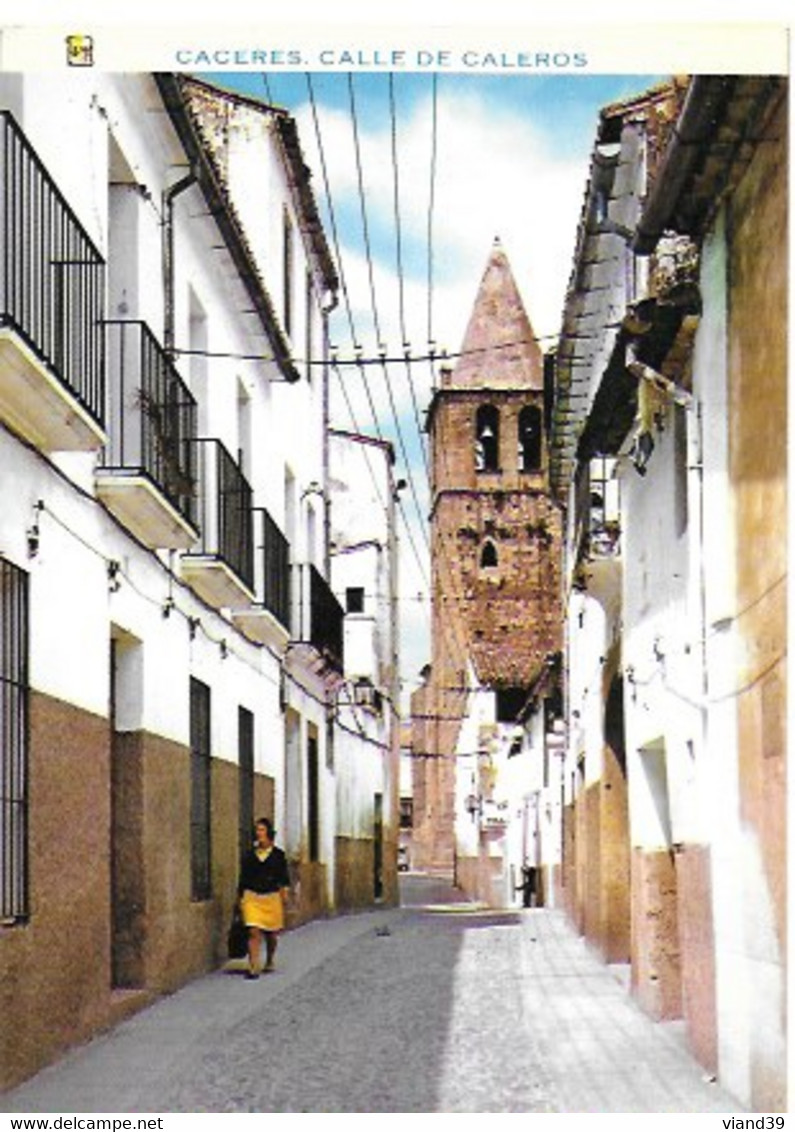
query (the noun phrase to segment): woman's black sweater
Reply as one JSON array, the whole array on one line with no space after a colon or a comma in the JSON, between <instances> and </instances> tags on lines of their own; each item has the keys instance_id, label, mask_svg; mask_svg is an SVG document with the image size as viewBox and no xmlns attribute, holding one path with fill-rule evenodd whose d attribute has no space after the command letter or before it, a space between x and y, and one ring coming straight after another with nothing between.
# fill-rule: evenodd
<instances>
[{"instance_id":1,"label":"woman's black sweater","mask_svg":"<svg viewBox=\"0 0 795 1132\"><path fill-rule=\"evenodd\" d=\"M274 846L265 861L260 861L253 849L246 853L242 861L238 891L239 896L246 890L260 894L272 893L291 886L286 856L280 848Z\"/></svg>"}]
</instances>

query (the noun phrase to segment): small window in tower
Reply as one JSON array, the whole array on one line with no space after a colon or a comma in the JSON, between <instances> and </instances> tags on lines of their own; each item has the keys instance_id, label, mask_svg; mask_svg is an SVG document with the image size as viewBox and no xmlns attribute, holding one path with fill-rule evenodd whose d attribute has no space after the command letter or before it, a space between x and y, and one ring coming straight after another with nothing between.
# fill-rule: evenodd
<instances>
[{"instance_id":1,"label":"small window in tower","mask_svg":"<svg viewBox=\"0 0 795 1132\"><path fill-rule=\"evenodd\" d=\"M494 405L483 405L477 410L475 425L475 465L477 471L499 471L499 411Z\"/></svg>"},{"instance_id":2,"label":"small window in tower","mask_svg":"<svg viewBox=\"0 0 795 1132\"><path fill-rule=\"evenodd\" d=\"M493 542L487 541L484 545L481 553L480 562L481 568L492 568L498 566L498 556L496 548Z\"/></svg>"},{"instance_id":3,"label":"small window in tower","mask_svg":"<svg viewBox=\"0 0 795 1132\"><path fill-rule=\"evenodd\" d=\"M535 472L540 470L542 459L542 414L539 408L531 405L523 408L519 414L518 423L518 441L519 469L523 472Z\"/></svg>"}]
</instances>

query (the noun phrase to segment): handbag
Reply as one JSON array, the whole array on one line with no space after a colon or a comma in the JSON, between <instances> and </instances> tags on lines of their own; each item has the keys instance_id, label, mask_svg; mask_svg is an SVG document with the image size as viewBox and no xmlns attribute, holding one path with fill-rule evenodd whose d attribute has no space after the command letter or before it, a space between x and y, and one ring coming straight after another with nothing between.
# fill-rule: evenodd
<instances>
[{"instance_id":1,"label":"handbag","mask_svg":"<svg viewBox=\"0 0 795 1132\"><path fill-rule=\"evenodd\" d=\"M239 909L235 909L227 937L227 951L230 959L246 958L248 947L248 931L241 917Z\"/></svg>"}]
</instances>

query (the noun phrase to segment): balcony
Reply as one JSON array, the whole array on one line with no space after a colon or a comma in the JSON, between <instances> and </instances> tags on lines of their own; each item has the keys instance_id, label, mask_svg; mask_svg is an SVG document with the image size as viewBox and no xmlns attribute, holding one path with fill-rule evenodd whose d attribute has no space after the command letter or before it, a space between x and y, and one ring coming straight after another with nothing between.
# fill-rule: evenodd
<instances>
[{"instance_id":1,"label":"balcony","mask_svg":"<svg viewBox=\"0 0 795 1132\"><path fill-rule=\"evenodd\" d=\"M105 263L10 113L0 111L0 419L42 451L96 451L107 441L103 428L105 377L102 325Z\"/></svg>"},{"instance_id":2,"label":"balcony","mask_svg":"<svg viewBox=\"0 0 795 1132\"><path fill-rule=\"evenodd\" d=\"M317 568L310 564L300 564L295 567L295 608L293 642L296 649L302 653L309 664L326 675L339 676L343 671L343 648L344 610Z\"/></svg>"},{"instance_id":3,"label":"balcony","mask_svg":"<svg viewBox=\"0 0 795 1132\"><path fill-rule=\"evenodd\" d=\"M615 459L607 457L600 457L580 462L575 477L574 533L569 556L569 566L580 585L600 601L609 601L614 597L621 581L621 516L618 483L615 474Z\"/></svg>"},{"instance_id":4,"label":"balcony","mask_svg":"<svg viewBox=\"0 0 795 1132\"><path fill-rule=\"evenodd\" d=\"M221 442L216 439L197 439L188 443L193 451L197 488L197 525L200 532L199 540L181 560L182 576L206 602L215 608L237 608L254 603L254 569L251 488L237 465Z\"/></svg>"},{"instance_id":5,"label":"balcony","mask_svg":"<svg viewBox=\"0 0 795 1132\"><path fill-rule=\"evenodd\" d=\"M233 612L233 620L247 636L260 643L269 645L283 653L289 641L291 621L290 609L291 603L290 544L267 510L256 507L253 511L254 535L255 603L247 608Z\"/></svg>"},{"instance_id":6,"label":"balcony","mask_svg":"<svg viewBox=\"0 0 795 1132\"><path fill-rule=\"evenodd\" d=\"M114 321L106 323L106 345L108 368L108 421L109 441L96 476L97 495L132 533L152 549L187 549L196 541L196 490L195 461L196 403L181 377L145 323L136 321Z\"/></svg>"}]
</instances>

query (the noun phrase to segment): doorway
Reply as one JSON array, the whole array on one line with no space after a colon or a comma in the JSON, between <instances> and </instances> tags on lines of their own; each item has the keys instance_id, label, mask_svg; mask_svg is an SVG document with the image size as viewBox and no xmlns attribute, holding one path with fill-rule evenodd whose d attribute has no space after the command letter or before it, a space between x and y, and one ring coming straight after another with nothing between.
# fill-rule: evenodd
<instances>
[{"instance_id":1,"label":"doorway","mask_svg":"<svg viewBox=\"0 0 795 1132\"><path fill-rule=\"evenodd\" d=\"M374 899L379 900L383 899L384 890L383 875L383 793L375 793L374 798Z\"/></svg>"},{"instance_id":2,"label":"doorway","mask_svg":"<svg viewBox=\"0 0 795 1132\"><path fill-rule=\"evenodd\" d=\"M141 642L114 627L110 643L110 841L111 985L113 989L133 989L144 985L145 897L143 835L143 756L140 724L143 675Z\"/></svg>"}]
</instances>

